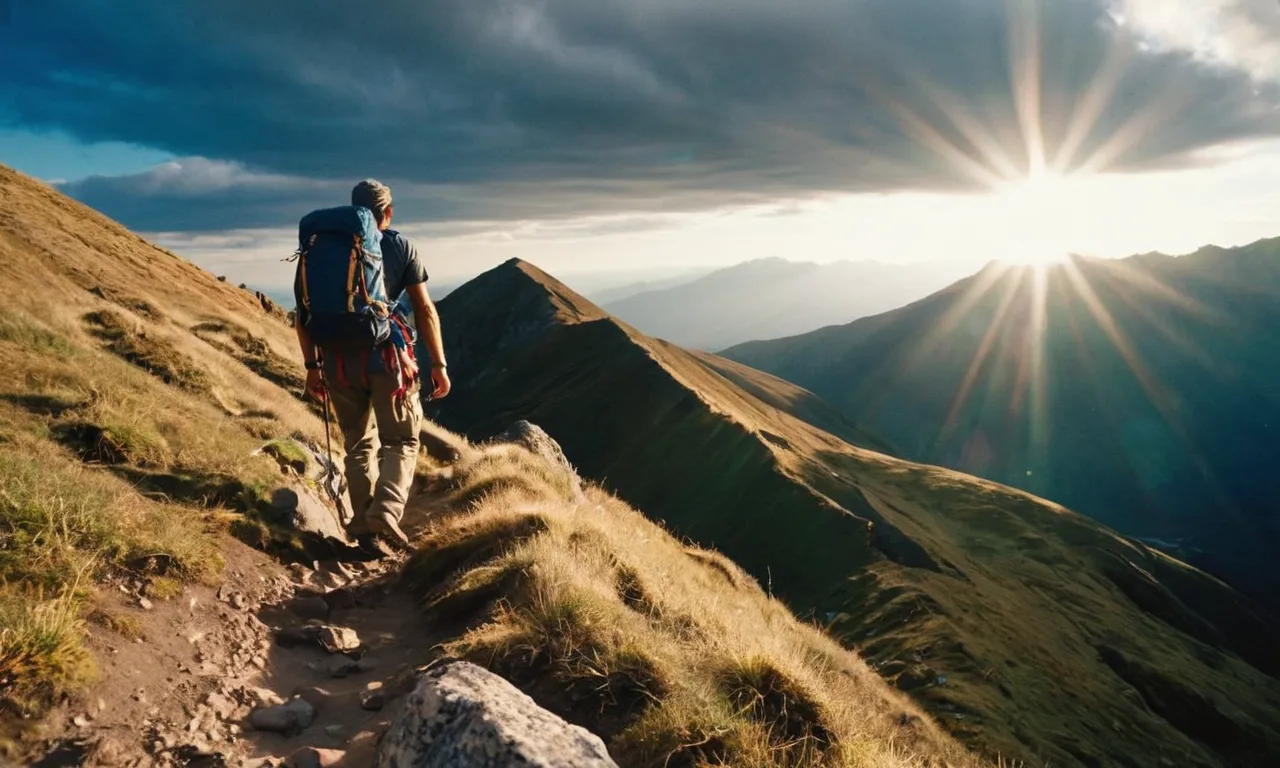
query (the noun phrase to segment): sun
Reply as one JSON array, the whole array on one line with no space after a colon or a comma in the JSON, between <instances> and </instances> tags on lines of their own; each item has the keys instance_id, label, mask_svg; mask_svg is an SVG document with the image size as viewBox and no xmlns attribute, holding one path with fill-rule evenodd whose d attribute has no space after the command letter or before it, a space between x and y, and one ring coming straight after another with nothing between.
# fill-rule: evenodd
<instances>
[{"instance_id":1,"label":"sun","mask_svg":"<svg viewBox=\"0 0 1280 768\"><path fill-rule=\"evenodd\" d=\"M999 259L1008 263L1046 266L1067 261L1076 246L1087 236L1087 217L1082 214L1089 201L1087 186L1082 179L1046 171L1034 171L1026 176L998 185L992 192L1004 229L1004 252Z\"/></svg>"}]
</instances>

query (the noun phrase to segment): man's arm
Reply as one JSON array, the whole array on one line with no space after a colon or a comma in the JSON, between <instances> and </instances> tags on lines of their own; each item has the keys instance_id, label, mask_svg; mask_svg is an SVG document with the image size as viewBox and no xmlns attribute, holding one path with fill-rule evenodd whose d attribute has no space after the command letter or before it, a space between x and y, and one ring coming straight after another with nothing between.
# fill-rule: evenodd
<instances>
[{"instance_id":1,"label":"man's arm","mask_svg":"<svg viewBox=\"0 0 1280 768\"><path fill-rule=\"evenodd\" d=\"M451 390L451 383L447 374L446 361L438 311L429 296L424 282L407 286L405 290L410 299L419 336L426 346L431 364L431 379L434 385L433 399L444 398Z\"/></svg>"},{"instance_id":2,"label":"man's arm","mask_svg":"<svg viewBox=\"0 0 1280 768\"><path fill-rule=\"evenodd\" d=\"M319 351L306 328L301 317L295 317L295 328L304 363L307 368L306 383L306 392L322 402L325 398L325 393L322 376L318 367L319 357Z\"/></svg>"}]
</instances>

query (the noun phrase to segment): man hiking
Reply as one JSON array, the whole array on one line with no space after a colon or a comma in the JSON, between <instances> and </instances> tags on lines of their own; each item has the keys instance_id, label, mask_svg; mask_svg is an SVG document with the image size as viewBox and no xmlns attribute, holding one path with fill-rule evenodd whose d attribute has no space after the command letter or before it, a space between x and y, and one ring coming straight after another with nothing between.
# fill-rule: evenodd
<instances>
[{"instance_id":1,"label":"man hiking","mask_svg":"<svg viewBox=\"0 0 1280 768\"><path fill-rule=\"evenodd\" d=\"M426 290L428 275L412 242L391 228L393 208L390 188L371 178L354 186L350 207L316 211L301 221L298 275L294 283L298 303L296 331L307 370L306 390L312 397L332 403L344 440L346 477L353 516L348 529L365 555L385 557L388 548L404 550L410 542L399 525L416 470L422 418L421 377L413 352L415 339L406 322L391 309L407 296L418 334L430 358L429 379L432 399L444 398L450 391L439 316ZM379 448L376 468L373 459L375 434Z\"/></svg>"}]
</instances>

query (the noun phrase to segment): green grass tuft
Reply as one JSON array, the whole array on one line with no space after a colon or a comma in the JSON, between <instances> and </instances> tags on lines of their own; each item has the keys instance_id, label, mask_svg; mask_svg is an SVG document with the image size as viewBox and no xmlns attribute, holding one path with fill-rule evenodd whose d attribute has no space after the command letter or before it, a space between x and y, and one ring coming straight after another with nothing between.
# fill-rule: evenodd
<instances>
[{"instance_id":1,"label":"green grass tuft","mask_svg":"<svg viewBox=\"0 0 1280 768\"><path fill-rule=\"evenodd\" d=\"M79 604L71 595L46 600L38 590L0 590L0 710L11 715L27 716L39 714L63 694L79 689L94 678L95 668L89 652L82 646L83 626L78 616Z\"/></svg>"}]
</instances>

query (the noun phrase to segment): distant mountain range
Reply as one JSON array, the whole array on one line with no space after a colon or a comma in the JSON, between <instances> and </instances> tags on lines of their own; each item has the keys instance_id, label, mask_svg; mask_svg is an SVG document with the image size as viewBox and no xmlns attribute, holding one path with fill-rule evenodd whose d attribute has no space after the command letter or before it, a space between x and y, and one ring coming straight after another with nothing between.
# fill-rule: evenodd
<instances>
[{"instance_id":1,"label":"distant mountain range","mask_svg":"<svg viewBox=\"0 0 1280 768\"><path fill-rule=\"evenodd\" d=\"M1280 550L1280 240L1265 240L1239 249L1208 248L1180 258L1151 254L1113 261L1078 258L1048 271L992 265L972 277L900 310L791 338L745 344L725 351L727 356L813 390L915 460L944 465L1022 488L1072 507L1126 533L1147 538L1275 603L1280 592L1280 571L1274 554Z\"/></svg>"},{"instance_id":2,"label":"distant mountain range","mask_svg":"<svg viewBox=\"0 0 1280 768\"><path fill-rule=\"evenodd\" d=\"M715 351L747 340L773 338L795 334L893 309L925 296L966 275L970 269L942 264L889 265L871 261L849 261L821 264L772 258L747 262L694 279L639 292L626 298L601 300L607 311L645 333L693 349Z\"/></svg>"},{"instance_id":3,"label":"distant mountain range","mask_svg":"<svg viewBox=\"0 0 1280 768\"><path fill-rule=\"evenodd\" d=\"M1220 581L1056 504L989 481L895 458L877 437L806 390L722 357L692 351L643 335L528 263L513 260L458 288L439 304L456 389L447 400L429 405L434 419L477 440L488 439L516 419L527 418L548 430L583 475L616 492L678 535L728 554L775 595L859 652L888 680L917 700L951 732L982 753L1037 766L1280 765L1279 623ZM1086 367L1054 371L1066 383L1089 380ZM976 283L969 281L943 296L962 295ZM914 378L903 386L929 388Z\"/></svg>"}]
</instances>

